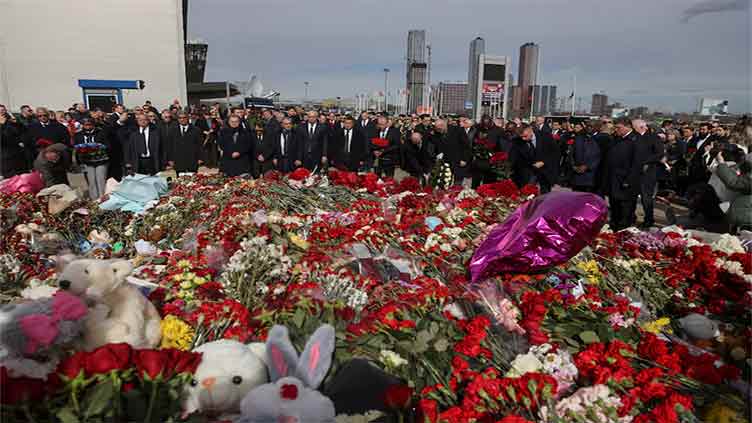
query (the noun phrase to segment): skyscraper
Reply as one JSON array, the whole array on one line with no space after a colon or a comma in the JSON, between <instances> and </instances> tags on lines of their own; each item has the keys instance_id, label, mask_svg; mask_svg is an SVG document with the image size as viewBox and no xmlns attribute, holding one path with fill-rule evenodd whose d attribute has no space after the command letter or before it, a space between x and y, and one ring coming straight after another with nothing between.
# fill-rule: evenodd
<instances>
[{"instance_id":1,"label":"skyscraper","mask_svg":"<svg viewBox=\"0 0 752 423\"><path fill-rule=\"evenodd\" d=\"M436 98L434 111L438 114L464 114L465 112L464 106L466 98L466 93L468 89L468 84L461 82L449 82L445 81L439 83L436 87L434 94Z\"/></svg>"},{"instance_id":2,"label":"skyscraper","mask_svg":"<svg viewBox=\"0 0 752 423\"><path fill-rule=\"evenodd\" d=\"M485 39L478 37L473 39L470 44L469 55L467 92L465 101L472 105L473 110L475 107L478 86L478 63L480 54L485 54Z\"/></svg>"},{"instance_id":3,"label":"skyscraper","mask_svg":"<svg viewBox=\"0 0 752 423\"><path fill-rule=\"evenodd\" d=\"M608 96L602 93L596 93L592 95L591 114L601 116L607 114Z\"/></svg>"},{"instance_id":4,"label":"skyscraper","mask_svg":"<svg viewBox=\"0 0 752 423\"><path fill-rule=\"evenodd\" d=\"M533 115L547 115L553 113L556 108L556 95L557 87L553 85L537 85L529 87L530 96L533 102Z\"/></svg>"},{"instance_id":5,"label":"skyscraper","mask_svg":"<svg viewBox=\"0 0 752 423\"><path fill-rule=\"evenodd\" d=\"M539 55L539 45L529 42L524 44L520 47L519 60L518 85L521 86L532 86L537 84L537 79Z\"/></svg>"},{"instance_id":6,"label":"skyscraper","mask_svg":"<svg viewBox=\"0 0 752 423\"><path fill-rule=\"evenodd\" d=\"M407 73L408 109L409 113L417 112L419 107L423 105L424 96L427 82L426 43L426 30L411 30L408 32L407 49L407 60L406 67Z\"/></svg>"}]
</instances>

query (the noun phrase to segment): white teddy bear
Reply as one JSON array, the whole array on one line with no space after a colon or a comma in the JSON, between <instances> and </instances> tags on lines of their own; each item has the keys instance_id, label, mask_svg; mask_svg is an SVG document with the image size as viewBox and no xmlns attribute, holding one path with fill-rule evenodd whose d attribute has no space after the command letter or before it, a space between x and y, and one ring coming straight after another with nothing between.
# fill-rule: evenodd
<instances>
[{"instance_id":1,"label":"white teddy bear","mask_svg":"<svg viewBox=\"0 0 752 423\"><path fill-rule=\"evenodd\" d=\"M158 346L161 336L161 319L155 307L137 288L126 281L133 269L130 263L124 260L104 260L82 259L68 262L64 259L61 263L62 270L58 275L58 283L61 288L93 302L85 326L83 346L84 350L91 350L109 343L127 343L136 348L153 348Z\"/></svg>"},{"instance_id":2,"label":"white teddy bear","mask_svg":"<svg viewBox=\"0 0 752 423\"><path fill-rule=\"evenodd\" d=\"M193 351L202 353L201 361L190 384L185 388L186 396L183 403L184 417L197 411L222 414L239 412L240 402L252 389L267 382L267 367L265 361L265 343L255 343L248 345L232 340L219 340L204 344Z\"/></svg>"}]
</instances>

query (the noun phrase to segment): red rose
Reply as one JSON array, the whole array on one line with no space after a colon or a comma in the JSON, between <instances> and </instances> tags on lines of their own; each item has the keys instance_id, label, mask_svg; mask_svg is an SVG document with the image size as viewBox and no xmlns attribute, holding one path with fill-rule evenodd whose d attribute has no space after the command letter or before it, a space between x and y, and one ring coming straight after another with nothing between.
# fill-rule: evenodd
<instances>
[{"instance_id":1,"label":"red rose","mask_svg":"<svg viewBox=\"0 0 752 423\"><path fill-rule=\"evenodd\" d=\"M116 344L108 344L96 349L88 355L85 365L86 374L89 376L100 374L106 374L112 371L127 369L131 364L131 359L132 349L130 345L125 343L120 343Z\"/></svg>"},{"instance_id":2,"label":"red rose","mask_svg":"<svg viewBox=\"0 0 752 423\"><path fill-rule=\"evenodd\" d=\"M376 147L381 148L385 148L389 146L389 140L382 138L372 138L371 143Z\"/></svg>"},{"instance_id":3,"label":"red rose","mask_svg":"<svg viewBox=\"0 0 752 423\"><path fill-rule=\"evenodd\" d=\"M152 380L161 375L168 377L170 376L164 374L168 366L169 358L169 352L165 350L136 350L134 353L134 363L137 369L138 376L144 378L147 376Z\"/></svg>"},{"instance_id":4,"label":"red rose","mask_svg":"<svg viewBox=\"0 0 752 423\"><path fill-rule=\"evenodd\" d=\"M438 421L438 405L435 400L427 399L421 399L419 403L419 411L423 418L417 420L422 422L426 421L430 422L434 422Z\"/></svg>"},{"instance_id":5,"label":"red rose","mask_svg":"<svg viewBox=\"0 0 752 423\"><path fill-rule=\"evenodd\" d=\"M58 364L57 373L62 375L71 380L76 378L84 369L88 355L86 352L76 352L76 353L66 358Z\"/></svg>"},{"instance_id":6,"label":"red rose","mask_svg":"<svg viewBox=\"0 0 752 423\"><path fill-rule=\"evenodd\" d=\"M303 180L309 177L310 176L310 172L307 168L300 167L294 171L289 175L289 179L299 181Z\"/></svg>"},{"instance_id":7,"label":"red rose","mask_svg":"<svg viewBox=\"0 0 752 423\"><path fill-rule=\"evenodd\" d=\"M188 352L177 350L172 350L170 353L170 362L172 366L172 370L173 374L178 374L187 373L194 374L201 361L202 355L201 353Z\"/></svg>"},{"instance_id":8,"label":"red rose","mask_svg":"<svg viewBox=\"0 0 752 423\"><path fill-rule=\"evenodd\" d=\"M281 398L288 400L293 400L297 399L298 395L298 387L293 384L286 384L281 386L280 390L280 394Z\"/></svg>"},{"instance_id":9,"label":"red rose","mask_svg":"<svg viewBox=\"0 0 752 423\"><path fill-rule=\"evenodd\" d=\"M490 163L495 164L495 163L504 162L508 160L508 153L504 152L498 152L494 154L493 154L490 159Z\"/></svg>"},{"instance_id":10,"label":"red rose","mask_svg":"<svg viewBox=\"0 0 752 423\"><path fill-rule=\"evenodd\" d=\"M386 390L384 396L384 404L389 408L395 410L402 410L407 408L410 404L413 392L413 389L405 385L391 385Z\"/></svg>"}]
</instances>

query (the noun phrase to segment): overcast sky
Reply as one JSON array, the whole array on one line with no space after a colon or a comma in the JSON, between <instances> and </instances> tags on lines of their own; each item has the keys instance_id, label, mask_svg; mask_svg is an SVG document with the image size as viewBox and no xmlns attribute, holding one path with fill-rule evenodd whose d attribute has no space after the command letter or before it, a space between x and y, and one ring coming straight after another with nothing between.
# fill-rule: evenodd
<instances>
[{"instance_id":1,"label":"overcast sky","mask_svg":"<svg viewBox=\"0 0 752 423\"><path fill-rule=\"evenodd\" d=\"M310 98L349 97L359 92L383 90L383 67L390 67L390 89L404 86L407 30L426 29L432 49L432 82L466 80L469 42L478 35L486 39L486 53L512 57L512 72L517 79L519 45L532 40L541 46L540 81L558 86L558 96L566 96L572 91L572 75L577 75L577 96L588 104L593 92L605 91L612 101L676 111L694 111L699 96L728 99L732 113L752 111L751 32L750 0L348 0L189 0L189 38L200 38L209 44L206 81L245 80L254 72L268 89L275 89L287 98L303 97L304 81L310 81Z\"/></svg>"}]
</instances>

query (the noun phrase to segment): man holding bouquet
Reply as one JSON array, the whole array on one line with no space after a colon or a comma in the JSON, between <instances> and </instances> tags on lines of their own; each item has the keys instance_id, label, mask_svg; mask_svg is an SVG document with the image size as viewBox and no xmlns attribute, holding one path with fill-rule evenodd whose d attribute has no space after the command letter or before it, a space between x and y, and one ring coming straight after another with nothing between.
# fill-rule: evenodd
<instances>
[{"instance_id":1,"label":"man holding bouquet","mask_svg":"<svg viewBox=\"0 0 752 423\"><path fill-rule=\"evenodd\" d=\"M399 130L393 127L390 121L387 117L382 116L378 118L377 126L379 133L378 137L371 140L371 149L373 156L375 165L375 171L378 176L394 177L395 168L399 161L400 143L400 134Z\"/></svg>"},{"instance_id":2,"label":"man holding bouquet","mask_svg":"<svg viewBox=\"0 0 752 423\"><path fill-rule=\"evenodd\" d=\"M90 118L84 118L82 124L82 131L75 134L73 141L76 160L79 164L83 165L84 174L87 181L90 199L95 200L101 197L105 192L105 186L108 172L109 162L109 144L106 134L96 128L94 121Z\"/></svg>"}]
</instances>

